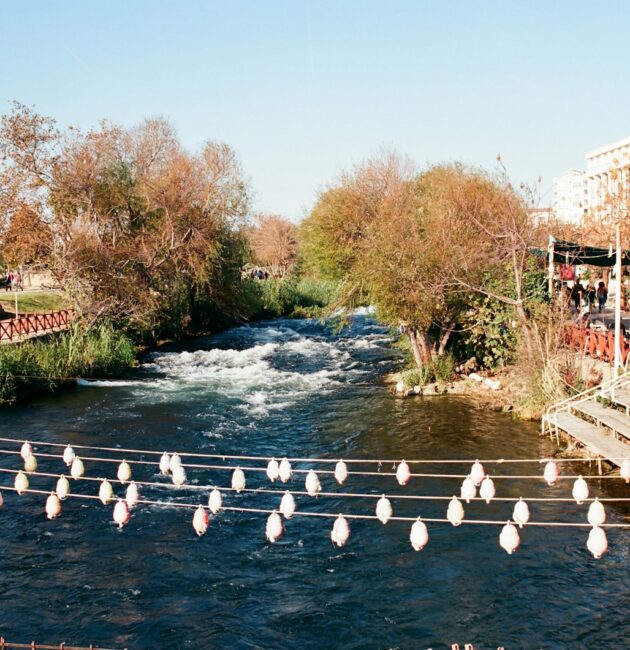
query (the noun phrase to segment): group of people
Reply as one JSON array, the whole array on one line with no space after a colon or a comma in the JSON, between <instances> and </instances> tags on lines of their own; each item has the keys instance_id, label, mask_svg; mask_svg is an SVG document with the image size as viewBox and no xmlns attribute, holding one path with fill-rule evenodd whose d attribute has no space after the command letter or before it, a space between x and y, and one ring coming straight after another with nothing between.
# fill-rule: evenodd
<instances>
[{"instance_id":1,"label":"group of people","mask_svg":"<svg viewBox=\"0 0 630 650\"><path fill-rule=\"evenodd\" d=\"M14 273L12 270L8 270L4 278L4 286L6 292L13 291L24 290L22 275L18 272Z\"/></svg>"},{"instance_id":2,"label":"group of people","mask_svg":"<svg viewBox=\"0 0 630 650\"><path fill-rule=\"evenodd\" d=\"M590 280L585 288L577 277L576 278L570 291L570 298L573 302L577 313L580 314L581 308L584 307L588 309L588 313L592 313L594 307L597 303L600 314L605 307L608 296L608 291L603 281L599 281L596 288Z\"/></svg>"}]
</instances>

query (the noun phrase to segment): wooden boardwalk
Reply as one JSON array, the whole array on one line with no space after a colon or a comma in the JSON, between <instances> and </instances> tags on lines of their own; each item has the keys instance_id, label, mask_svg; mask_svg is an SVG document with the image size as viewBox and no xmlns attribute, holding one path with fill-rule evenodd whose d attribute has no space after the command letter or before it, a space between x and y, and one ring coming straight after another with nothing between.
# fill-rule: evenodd
<instances>
[{"instance_id":1,"label":"wooden boardwalk","mask_svg":"<svg viewBox=\"0 0 630 650\"><path fill-rule=\"evenodd\" d=\"M548 423L550 427L559 429L573 438L599 458L607 460L616 466L620 466L624 458L630 457L630 445L622 442L609 435L605 434L601 428L567 412L561 412L549 416Z\"/></svg>"},{"instance_id":2,"label":"wooden boardwalk","mask_svg":"<svg viewBox=\"0 0 630 650\"><path fill-rule=\"evenodd\" d=\"M586 449L588 453L596 458L601 472L601 461L606 460L619 468L625 459L630 457L630 372L615 379L612 379L551 407L542 418L542 430L559 439L559 432L562 432Z\"/></svg>"}]
</instances>

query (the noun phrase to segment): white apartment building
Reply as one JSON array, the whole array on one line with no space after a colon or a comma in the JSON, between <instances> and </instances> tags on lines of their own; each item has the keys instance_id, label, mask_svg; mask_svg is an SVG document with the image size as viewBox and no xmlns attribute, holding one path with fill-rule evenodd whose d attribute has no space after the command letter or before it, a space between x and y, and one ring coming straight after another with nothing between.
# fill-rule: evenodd
<instances>
[{"instance_id":1,"label":"white apartment building","mask_svg":"<svg viewBox=\"0 0 630 650\"><path fill-rule=\"evenodd\" d=\"M607 196L613 196L619 193L620 188L627 188L630 181L630 137L624 139L598 149L586 154L587 167L586 174L588 189L588 200L594 215L600 210L607 209L606 202Z\"/></svg>"},{"instance_id":2,"label":"white apartment building","mask_svg":"<svg viewBox=\"0 0 630 650\"><path fill-rule=\"evenodd\" d=\"M589 199L586 175L583 170L575 169L570 169L563 175L553 179L552 190L552 208L555 215L559 220L569 223L578 224L583 220L584 211L588 209Z\"/></svg>"}]
</instances>

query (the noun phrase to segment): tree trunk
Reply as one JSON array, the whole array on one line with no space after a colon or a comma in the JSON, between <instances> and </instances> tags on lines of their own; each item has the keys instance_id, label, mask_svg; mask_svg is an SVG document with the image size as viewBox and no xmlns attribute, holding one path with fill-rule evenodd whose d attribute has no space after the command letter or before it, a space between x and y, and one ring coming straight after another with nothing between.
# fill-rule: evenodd
<instances>
[{"instance_id":1,"label":"tree trunk","mask_svg":"<svg viewBox=\"0 0 630 650\"><path fill-rule=\"evenodd\" d=\"M427 330L414 329L410 328L407 332L409 337L415 362L418 367L429 364L433 360L433 356L430 342Z\"/></svg>"},{"instance_id":2,"label":"tree trunk","mask_svg":"<svg viewBox=\"0 0 630 650\"><path fill-rule=\"evenodd\" d=\"M438 356L443 356L445 352L448 342L452 333L451 324L447 324L447 329L443 329L439 339L438 348L437 352Z\"/></svg>"}]
</instances>

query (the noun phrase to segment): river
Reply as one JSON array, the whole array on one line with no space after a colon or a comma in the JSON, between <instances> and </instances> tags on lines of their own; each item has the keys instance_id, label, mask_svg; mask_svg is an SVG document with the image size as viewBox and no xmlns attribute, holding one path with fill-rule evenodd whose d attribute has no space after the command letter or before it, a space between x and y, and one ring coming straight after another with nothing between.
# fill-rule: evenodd
<instances>
[{"instance_id":1,"label":"river","mask_svg":"<svg viewBox=\"0 0 630 650\"><path fill-rule=\"evenodd\" d=\"M4 493L0 562L0 634L9 640L99 645L114 648L447 648L454 642L475 644L475 648L579 648L630 647L628 531L609 530L609 552L597 562L585 548L587 529L523 528L521 546L511 557L498 546L499 526L431 524L429 544L419 553L409 545L409 524L400 522L352 521L350 541L340 550L330 544L330 519L294 517L280 541L272 546L264 539L265 515L225 512L212 519L207 535L197 537L190 524L192 512L173 507L139 506L122 532L111 521L111 507L78 499L65 500L60 518L49 522L43 512L44 496ZM399 362L387 333L363 314L357 314L350 329L335 333L313 320L280 320L236 328L212 337L201 338L151 354L130 382L103 382L2 411L1 436L68 443L233 454L378 458L534 458L550 454L550 443L538 436L538 427L455 398L394 399L378 378ZM390 477L351 477L341 491L357 491L451 495L459 491L459 481L415 478L403 489ZM541 480L496 480L498 496L570 496L570 483L549 489ZM531 503L532 520L585 521L586 508L572 504ZM301 496L304 509L372 513L373 501ZM443 518L446 502L393 501L395 514ZM467 515L502 520L510 518L511 504L475 502L466 507ZM278 500L261 494L226 495L225 503L271 508ZM630 496L619 481L594 480L590 489L603 496ZM192 480L228 485L226 472L188 473ZM86 476L114 475L115 468L86 463ZM41 459L39 469L60 472L60 461ZM50 490L53 480L33 476L30 486ZM629 512L607 507L609 521L620 521ZM133 469L138 479L157 480L152 469ZM19 468L18 457L0 457L2 468ZM502 465L500 474L523 473L523 465ZM95 484L73 483L74 492L95 492ZM264 485L263 474L249 474L248 486ZM335 489L331 477L323 476L323 489ZM171 492L153 491L151 498L171 498ZM444 472L461 472L461 466L438 466ZM0 482L11 485L13 476L1 474ZM542 473L541 466L527 466L532 473ZM195 503L194 493L178 499Z\"/></svg>"}]
</instances>

